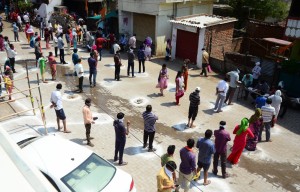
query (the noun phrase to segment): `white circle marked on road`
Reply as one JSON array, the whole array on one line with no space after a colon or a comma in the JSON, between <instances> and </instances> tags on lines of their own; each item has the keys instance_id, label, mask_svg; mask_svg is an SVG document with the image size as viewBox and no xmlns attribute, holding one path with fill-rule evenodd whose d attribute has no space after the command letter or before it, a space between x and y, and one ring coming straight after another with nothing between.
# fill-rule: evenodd
<instances>
[{"instance_id":1,"label":"white circle marked on road","mask_svg":"<svg viewBox=\"0 0 300 192\"><path fill-rule=\"evenodd\" d=\"M62 99L68 101L74 101L78 100L82 98L79 94L70 93L68 94L63 94Z\"/></svg>"},{"instance_id":2,"label":"white circle marked on road","mask_svg":"<svg viewBox=\"0 0 300 192\"><path fill-rule=\"evenodd\" d=\"M130 102L132 105L137 106L145 106L149 101L147 98L143 97L137 97L132 99L131 98Z\"/></svg>"}]
</instances>

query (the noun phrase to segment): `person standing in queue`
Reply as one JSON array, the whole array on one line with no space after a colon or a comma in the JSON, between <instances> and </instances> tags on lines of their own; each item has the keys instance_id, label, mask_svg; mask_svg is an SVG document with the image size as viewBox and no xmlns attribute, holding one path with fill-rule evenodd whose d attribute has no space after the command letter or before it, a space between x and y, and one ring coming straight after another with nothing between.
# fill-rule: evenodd
<instances>
[{"instance_id":1,"label":"person standing in queue","mask_svg":"<svg viewBox=\"0 0 300 192\"><path fill-rule=\"evenodd\" d=\"M114 161L119 161L119 163L117 163L121 166L129 164L128 163L123 161L123 155L124 149L126 142L126 135L130 134L129 133L129 129L130 123L129 119L127 122L127 128L125 128L124 121L124 113L120 112L117 114L117 118L118 119L114 120L113 124L115 131L116 136L115 139L115 148Z\"/></svg>"},{"instance_id":2,"label":"person standing in queue","mask_svg":"<svg viewBox=\"0 0 300 192\"><path fill-rule=\"evenodd\" d=\"M86 135L87 145L91 146L92 147L95 145L93 144L92 144L90 140L94 138L90 137L91 125L95 123L93 117L92 118L92 113L90 109L91 104L91 100L92 99L88 98L85 100L85 104L82 110L83 114L84 122L86 131Z\"/></svg>"}]
</instances>

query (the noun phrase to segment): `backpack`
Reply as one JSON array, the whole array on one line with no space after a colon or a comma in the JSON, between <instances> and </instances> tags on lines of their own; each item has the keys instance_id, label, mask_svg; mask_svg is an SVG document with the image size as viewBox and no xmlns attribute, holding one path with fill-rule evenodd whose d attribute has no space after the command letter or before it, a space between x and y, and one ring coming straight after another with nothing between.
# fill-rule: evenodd
<instances>
[{"instance_id":1,"label":"backpack","mask_svg":"<svg viewBox=\"0 0 300 192\"><path fill-rule=\"evenodd\" d=\"M35 47L35 38L33 36L30 41L30 47L33 48Z\"/></svg>"}]
</instances>

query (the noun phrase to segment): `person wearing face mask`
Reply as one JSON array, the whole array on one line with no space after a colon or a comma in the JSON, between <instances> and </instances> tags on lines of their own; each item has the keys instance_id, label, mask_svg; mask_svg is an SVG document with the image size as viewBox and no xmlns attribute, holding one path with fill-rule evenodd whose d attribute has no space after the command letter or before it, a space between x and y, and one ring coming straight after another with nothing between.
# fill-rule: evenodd
<instances>
[{"instance_id":1,"label":"person wearing face mask","mask_svg":"<svg viewBox=\"0 0 300 192\"><path fill-rule=\"evenodd\" d=\"M85 100L85 104L82 111L83 113L84 122L86 131L87 146L88 145L92 147L95 145L93 144L92 144L90 140L94 138L90 137L91 125L95 123L92 116L92 113L90 109L91 104L91 100L92 99L88 98Z\"/></svg>"},{"instance_id":2,"label":"person wearing face mask","mask_svg":"<svg viewBox=\"0 0 300 192\"><path fill-rule=\"evenodd\" d=\"M124 113L120 112L117 114L117 118L118 119L114 120L113 124L115 131L116 137L115 142L115 146L114 161L119 161L119 163L118 163L120 166L129 164L127 163L129 162L124 162L123 159L123 154L126 141L126 135L130 134L129 133L130 120L127 120L127 128L125 128L124 121Z\"/></svg>"},{"instance_id":3,"label":"person wearing face mask","mask_svg":"<svg viewBox=\"0 0 300 192\"><path fill-rule=\"evenodd\" d=\"M172 189L176 189L176 185L174 185L173 174L177 167L176 163L173 161L168 161L165 166L162 167L157 175L157 184L158 192L170 192L174 190Z\"/></svg>"}]
</instances>

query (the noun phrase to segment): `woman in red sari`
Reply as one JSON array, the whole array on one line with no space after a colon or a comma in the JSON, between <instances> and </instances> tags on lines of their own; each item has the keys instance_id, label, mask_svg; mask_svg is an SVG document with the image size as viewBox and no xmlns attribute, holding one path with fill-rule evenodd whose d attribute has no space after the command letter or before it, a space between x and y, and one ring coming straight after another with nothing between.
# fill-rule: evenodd
<instances>
[{"instance_id":1,"label":"woman in red sari","mask_svg":"<svg viewBox=\"0 0 300 192\"><path fill-rule=\"evenodd\" d=\"M52 78L53 81L56 80L56 61L54 57L52 52L49 52L48 61L50 66Z\"/></svg>"},{"instance_id":2,"label":"woman in red sari","mask_svg":"<svg viewBox=\"0 0 300 192\"><path fill-rule=\"evenodd\" d=\"M250 137L254 138L254 136L250 129L248 128L249 126L249 121L246 117L241 120L241 124L236 126L233 132L233 134L236 134L233 145L231 154L229 155L227 159L230 163L235 164L239 163L239 159L246 145L246 140L248 133Z\"/></svg>"},{"instance_id":3,"label":"woman in red sari","mask_svg":"<svg viewBox=\"0 0 300 192\"><path fill-rule=\"evenodd\" d=\"M24 31L25 33L26 38L27 38L29 44L29 42L30 41L27 31L29 29L30 25L29 23L26 23Z\"/></svg>"},{"instance_id":4,"label":"woman in red sari","mask_svg":"<svg viewBox=\"0 0 300 192\"><path fill-rule=\"evenodd\" d=\"M3 35L0 34L0 51L5 51L4 43L4 39Z\"/></svg>"}]
</instances>

